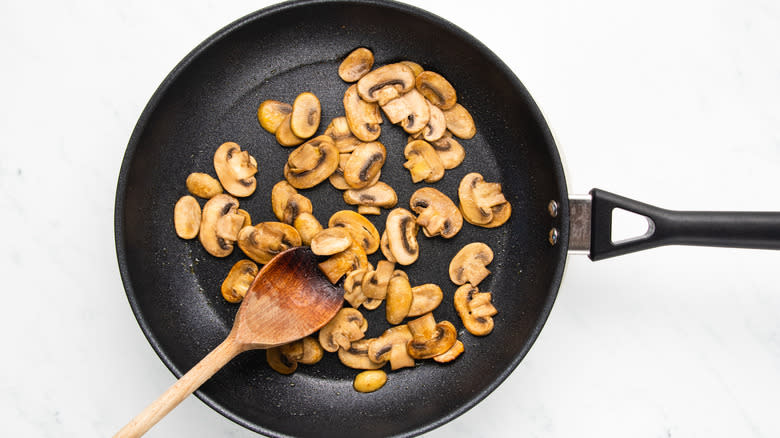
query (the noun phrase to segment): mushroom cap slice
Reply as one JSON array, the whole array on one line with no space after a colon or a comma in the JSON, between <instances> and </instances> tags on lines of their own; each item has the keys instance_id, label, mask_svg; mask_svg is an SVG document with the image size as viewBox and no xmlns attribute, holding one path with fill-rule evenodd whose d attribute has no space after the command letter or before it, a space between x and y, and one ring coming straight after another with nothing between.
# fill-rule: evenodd
<instances>
[{"instance_id":1,"label":"mushroom cap slice","mask_svg":"<svg viewBox=\"0 0 780 438\"><path fill-rule=\"evenodd\" d=\"M355 137L365 142L370 142L375 140L380 136L382 119L379 107L376 103L368 102L364 101L358 93L356 84L354 84L346 90L343 100L343 104L345 111L345 115L350 129Z\"/></svg>"},{"instance_id":2,"label":"mushroom cap slice","mask_svg":"<svg viewBox=\"0 0 780 438\"><path fill-rule=\"evenodd\" d=\"M472 334L476 336L484 336L488 334L493 330L494 322L492 316L498 312L491 302L492 298L492 294L488 292L479 292L476 286L467 283L458 288L455 293L453 299L454 306L462 321L465 328Z\"/></svg>"},{"instance_id":3,"label":"mushroom cap slice","mask_svg":"<svg viewBox=\"0 0 780 438\"><path fill-rule=\"evenodd\" d=\"M366 301L367 297L362 292L362 280L365 273L369 271L369 268L362 268L351 271L346 277L343 284L343 288L345 291L344 298L352 307L357 309Z\"/></svg>"},{"instance_id":4,"label":"mushroom cap slice","mask_svg":"<svg viewBox=\"0 0 780 438\"><path fill-rule=\"evenodd\" d=\"M318 341L310 335L296 342L301 343L303 351L301 356L298 360L298 362L308 365L314 364L320 361L324 355L323 350Z\"/></svg>"},{"instance_id":5,"label":"mushroom cap slice","mask_svg":"<svg viewBox=\"0 0 780 438\"><path fill-rule=\"evenodd\" d=\"M460 104L456 103L453 107L444 111L445 118L447 122L447 129L454 135L462 139L471 139L476 133L476 128L471 114Z\"/></svg>"},{"instance_id":6,"label":"mushroom cap slice","mask_svg":"<svg viewBox=\"0 0 780 438\"><path fill-rule=\"evenodd\" d=\"M258 120L261 126L267 131L272 134L275 134L278 128L284 120L292 111L292 106L286 103L274 100L265 100L259 105L257 113Z\"/></svg>"},{"instance_id":7,"label":"mushroom cap slice","mask_svg":"<svg viewBox=\"0 0 780 438\"><path fill-rule=\"evenodd\" d=\"M214 167L220 182L226 191L232 195L238 197L245 197L250 195L255 191L257 182L254 176L257 172L257 161L246 151L242 151L239 145L233 142L226 142L221 145L215 153L213 161Z\"/></svg>"},{"instance_id":8,"label":"mushroom cap slice","mask_svg":"<svg viewBox=\"0 0 780 438\"><path fill-rule=\"evenodd\" d=\"M312 213L313 208L310 200L304 196L298 193L296 189L288 182L284 180L274 185L271 192L271 201L272 209L277 219L285 223L292 225L300 214L305 213Z\"/></svg>"},{"instance_id":9,"label":"mushroom cap slice","mask_svg":"<svg viewBox=\"0 0 780 438\"><path fill-rule=\"evenodd\" d=\"M385 162L386 156L386 150L383 144L379 142L368 142L360 145L353 151L344 166L343 176L345 180L351 188L360 189L368 186L376 178Z\"/></svg>"},{"instance_id":10,"label":"mushroom cap slice","mask_svg":"<svg viewBox=\"0 0 780 438\"><path fill-rule=\"evenodd\" d=\"M224 299L231 303L238 303L242 301L253 281L259 271L258 266L250 260L242 259L235 263L232 267L227 276L221 285L221 293Z\"/></svg>"},{"instance_id":11,"label":"mushroom cap slice","mask_svg":"<svg viewBox=\"0 0 780 438\"><path fill-rule=\"evenodd\" d=\"M366 253L362 246L353 239L349 247L345 250L331 256L326 260L318 264L319 268L334 285L340 278L353 270L367 268L368 264Z\"/></svg>"},{"instance_id":12,"label":"mushroom cap slice","mask_svg":"<svg viewBox=\"0 0 780 438\"><path fill-rule=\"evenodd\" d=\"M449 271L450 279L457 285L462 285L468 282L475 287L491 272L485 267L493 261L493 252L489 246L481 242L474 242L466 245L454 256L449 265Z\"/></svg>"},{"instance_id":13,"label":"mushroom cap slice","mask_svg":"<svg viewBox=\"0 0 780 438\"><path fill-rule=\"evenodd\" d=\"M397 204L397 195L393 188L385 183L380 181L371 186L360 189L349 189L343 192L343 200L348 204L353 205L376 207L391 208Z\"/></svg>"},{"instance_id":14,"label":"mushroom cap slice","mask_svg":"<svg viewBox=\"0 0 780 438\"><path fill-rule=\"evenodd\" d=\"M198 234L202 220L202 215L201 208L197 200L193 196L185 195L180 198L176 203L174 207L174 225L176 233L180 238L187 239L194 239Z\"/></svg>"},{"instance_id":15,"label":"mushroom cap slice","mask_svg":"<svg viewBox=\"0 0 780 438\"><path fill-rule=\"evenodd\" d=\"M361 339L351 343L349 347L345 348L340 348L338 351L339 360L345 365L351 368L356 369L369 370L381 368L386 362L377 363L370 360L368 356L368 349L372 339Z\"/></svg>"},{"instance_id":16,"label":"mushroom cap slice","mask_svg":"<svg viewBox=\"0 0 780 438\"><path fill-rule=\"evenodd\" d=\"M293 104L291 113L290 126L293 133L300 138L308 138L314 135L318 128L320 123L321 113L321 107L319 99L312 92L303 92L297 96Z\"/></svg>"},{"instance_id":17,"label":"mushroom cap slice","mask_svg":"<svg viewBox=\"0 0 780 438\"><path fill-rule=\"evenodd\" d=\"M396 262L402 265L408 265L416 261L419 255L419 246L416 238L418 227L414 215L406 209L400 208L396 208L387 215L385 231L387 234L388 247L392 255Z\"/></svg>"},{"instance_id":18,"label":"mushroom cap slice","mask_svg":"<svg viewBox=\"0 0 780 438\"><path fill-rule=\"evenodd\" d=\"M446 119L441 109L426 100L426 102L429 108L429 119L422 131L423 139L429 142L433 142L439 140L447 131Z\"/></svg>"},{"instance_id":19,"label":"mushroom cap slice","mask_svg":"<svg viewBox=\"0 0 780 438\"><path fill-rule=\"evenodd\" d=\"M292 117L291 113L284 117L284 118L277 128L275 134L276 139L279 144L286 147L291 147L299 145L307 139L296 136L292 129L291 123Z\"/></svg>"},{"instance_id":20,"label":"mushroom cap slice","mask_svg":"<svg viewBox=\"0 0 780 438\"><path fill-rule=\"evenodd\" d=\"M372 254L379 249L380 236L375 226L365 216L350 210L340 210L332 215L328 222L328 227L331 228L341 227L348 231L354 240L360 244L364 249L366 254Z\"/></svg>"},{"instance_id":21,"label":"mushroom cap slice","mask_svg":"<svg viewBox=\"0 0 780 438\"><path fill-rule=\"evenodd\" d=\"M186 184L188 191L192 194L201 198L208 199L223 192L222 186L217 179L205 173L196 172L189 175L186 180Z\"/></svg>"},{"instance_id":22,"label":"mushroom cap slice","mask_svg":"<svg viewBox=\"0 0 780 438\"><path fill-rule=\"evenodd\" d=\"M363 338L368 326L368 322L359 311L353 308L342 308L330 322L329 322L319 331L318 338L320 345L325 351L331 352L335 352L341 348L346 349L350 348L352 342Z\"/></svg>"},{"instance_id":23,"label":"mushroom cap slice","mask_svg":"<svg viewBox=\"0 0 780 438\"><path fill-rule=\"evenodd\" d=\"M354 50L344 58L338 69L338 74L340 78L346 82L356 82L372 69L374 61L374 55L368 48L361 47Z\"/></svg>"},{"instance_id":24,"label":"mushroom cap slice","mask_svg":"<svg viewBox=\"0 0 780 438\"><path fill-rule=\"evenodd\" d=\"M443 293L441 289L438 285L431 283L421 285L411 288L412 296L412 300L410 308L406 317L415 317L423 315L426 313L431 312L439 306L443 298Z\"/></svg>"},{"instance_id":25,"label":"mushroom cap slice","mask_svg":"<svg viewBox=\"0 0 780 438\"><path fill-rule=\"evenodd\" d=\"M257 263L264 264L268 263L271 259L279 253L287 249L301 245L301 241L300 236L296 229L289 225L279 222L262 222L255 225L242 228L238 236L238 245L245 254Z\"/></svg>"},{"instance_id":26,"label":"mushroom cap slice","mask_svg":"<svg viewBox=\"0 0 780 438\"><path fill-rule=\"evenodd\" d=\"M444 175L444 167L438 155L430 144L423 140L415 140L408 143L404 150L404 155L407 161L402 165L409 170L414 184L421 181L432 182L439 181Z\"/></svg>"},{"instance_id":27,"label":"mushroom cap slice","mask_svg":"<svg viewBox=\"0 0 780 438\"><path fill-rule=\"evenodd\" d=\"M433 360L439 363L444 363L451 362L459 356L464 352L464 344L460 340L456 340L452 347L444 353L433 357Z\"/></svg>"},{"instance_id":28,"label":"mushroom cap slice","mask_svg":"<svg viewBox=\"0 0 780 438\"><path fill-rule=\"evenodd\" d=\"M430 142L431 145L438 155L442 164L446 170L452 169L461 164L465 157L465 151L462 145L455 139L454 139L449 131L445 131L445 133L437 140Z\"/></svg>"},{"instance_id":29,"label":"mushroom cap slice","mask_svg":"<svg viewBox=\"0 0 780 438\"><path fill-rule=\"evenodd\" d=\"M391 123L398 124L408 133L417 133L423 130L429 122L430 118L430 110L428 102L415 88L406 93L381 105L381 107Z\"/></svg>"},{"instance_id":30,"label":"mushroom cap slice","mask_svg":"<svg viewBox=\"0 0 780 438\"><path fill-rule=\"evenodd\" d=\"M427 231L426 235L430 237L440 235L445 238L450 238L456 235L460 230L462 226L463 219L459 209L455 205L448 197L436 189L429 187L423 187L414 192L410 199L410 206L413 211L418 214L416 223L422 227Z\"/></svg>"},{"instance_id":31,"label":"mushroom cap slice","mask_svg":"<svg viewBox=\"0 0 780 438\"><path fill-rule=\"evenodd\" d=\"M293 225L300 235L302 244L309 247L314 236L323 229L322 225L320 223L312 213L302 212L294 219Z\"/></svg>"},{"instance_id":32,"label":"mushroom cap slice","mask_svg":"<svg viewBox=\"0 0 780 438\"><path fill-rule=\"evenodd\" d=\"M328 135L334 140L334 143L341 154L352 152L357 146L363 143L362 141L353 135L346 117L344 116L333 118L323 134Z\"/></svg>"},{"instance_id":33,"label":"mushroom cap slice","mask_svg":"<svg viewBox=\"0 0 780 438\"><path fill-rule=\"evenodd\" d=\"M502 192L501 183L486 183L481 174L473 172L464 176L459 185L458 192L460 203L460 208L467 221L475 225L486 227L491 224L491 228L502 224L508 219L511 212L511 207Z\"/></svg>"},{"instance_id":34,"label":"mushroom cap slice","mask_svg":"<svg viewBox=\"0 0 780 438\"><path fill-rule=\"evenodd\" d=\"M442 76L436 72L428 71L424 71L416 76L415 81L415 86L418 91L424 95L426 99L439 108L446 110L452 108L456 103L457 99L455 90L451 84Z\"/></svg>"},{"instance_id":35,"label":"mushroom cap slice","mask_svg":"<svg viewBox=\"0 0 780 438\"><path fill-rule=\"evenodd\" d=\"M292 152L284 168L284 175L288 182L294 187L299 189L310 188L315 186L326 179L338 168L339 154L330 136L322 135L308 141Z\"/></svg>"},{"instance_id":36,"label":"mushroom cap slice","mask_svg":"<svg viewBox=\"0 0 780 438\"><path fill-rule=\"evenodd\" d=\"M400 93L405 93L411 90L415 84L415 75L411 68L401 63L395 63L382 66L368 73L359 80L356 88L360 97L367 102L376 102L378 98L377 92L383 88L388 87L393 87Z\"/></svg>"},{"instance_id":37,"label":"mushroom cap slice","mask_svg":"<svg viewBox=\"0 0 780 438\"><path fill-rule=\"evenodd\" d=\"M368 356L371 361L378 363L390 362L392 371L404 367L410 367L414 366L414 359L408 353L406 347L407 343L413 338L408 326L404 325L399 325L388 329L380 336L374 339L369 343Z\"/></svg>"},{"instance_id":38,"label":"mushroom cap slice","mask_svg":"<svg viewBox=\"0 0 780 438\"><path fill-rule=\"evenodd\" d=\"M344 251L352 245L352 237L347 231L342 228L327 228L316 234L311 241L311 249L315 254L324 256L327 255L332 255Z\"/></svg>"},{"instance_id":39,"label":"mushroom cap slice","mask_svg":"<svg viewBox=\"0 0 780 438\"><path fill-rule=\"evenodd\" d=\"M444 353L452 347L457 339L457 332L454 326L448 321L442 321L437 324L431 312L419 317L419 318L409 321L407 325L414 338L407 344L407 350L410 356L416 359L427 359Z\"/></svg>"},{"instance_id":40,"label":"mushroom cap slice","mask_svg":"<svg viewBox=\"0 0 780 438\"><path fill-rule=\"evenodd\" d=\"M395 270L388 283L387 290L385 299L386 303L386 319L391 324L399 324L407 317L413 298L411 287L407 276L403 271Z\"/></svg>"},{"instance_id":41,"label":"mushroom cap slice","mask_svg":"<svg viewBox=\"0 0 780 438\"><path fill-rule=\"evenodd\" d=\"M216 257L225 257L232 253L233 249L233 241L229 241L217 235L217 228L219 220L223 217L229 214L235 214L239 204L238 200L227 194L220 194L213 197L207 201L203 208L200 229L198 235L201 243L206 251Z\"/></svg>"},{"instance_id":42,"label":"mushroom cap slice","mask_svg":"<svg viewBox=\"0 0 780 438\"><path fill-rule=\"evenodd\" d=\"M286 375L292 374L297 368L297 360L292 359L283 353L283 346L266 349L266 358L267 362L271 368L281 374Z\"/></svg>"},{"instance_id":43,"label":"mushroom cap slice","mask_svg":"<svg viewBox=\"0 0 780 438\"><path fill-rule=\"evenodd\" d=\"M385 298L390 278L392 277L395 267L395 263L384 260L378 262L376 270L366 272L362 280L362 293L368 298L378 299L381 300Z\"/></svg>"}]
</instances>

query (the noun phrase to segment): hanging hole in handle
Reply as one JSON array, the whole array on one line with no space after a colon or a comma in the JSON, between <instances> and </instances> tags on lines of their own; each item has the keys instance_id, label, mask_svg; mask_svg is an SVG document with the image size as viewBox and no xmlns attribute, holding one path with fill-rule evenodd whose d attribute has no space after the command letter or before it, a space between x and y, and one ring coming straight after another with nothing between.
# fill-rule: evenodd
<instances>
[{"instance_id":1,"label":"hanging hole in handle","mask_svg":"<svg viewBox=\"0 0 780 438\"><path fill-rule=\"evenodd\" d=\"M655 228L655 223L649 217L619 208L613 208L611 222L612 222L611 237L611 241L613 245L619 245L634 241L646 239L653 235Z\"/></svg>"}]
</instances>

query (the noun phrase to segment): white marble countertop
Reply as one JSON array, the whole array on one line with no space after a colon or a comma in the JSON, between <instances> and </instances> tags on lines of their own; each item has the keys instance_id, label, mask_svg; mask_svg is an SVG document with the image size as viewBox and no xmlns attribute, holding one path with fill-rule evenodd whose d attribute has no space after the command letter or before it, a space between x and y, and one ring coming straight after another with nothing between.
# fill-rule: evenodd
<instances>
[{"instance_id":1,"label":"white marble countertop","mask_svg":"<svg viewBox=\"0 0 780 438\"><path fill-rule=\"evenodd\" d=\"M102 437L110 435L175 380L143 337L128 305L119 276L114 247L113 209L116 180L127 140L148 98L173 66L198 43L229 22L270 3L265 1L195 1L150 2L1 2L0 7L0 145L0 218L5 232L0 259L5 299L0 309L0 334L5 353L0 370L0 428L3 436ZM599 0L588 2L466 2L414 1L460 26L485 43L512 68L542 108L566 160L570 193L583 193L597 186L659 206L677 209L780 210L780 3L774 0L672 1ZM572 255L553 313L530 354L502 386L468 413L430 433L429 437L517 436L534 437L780 437L780 288L777 283L780 252L697 248L661 248L597 263ZM247 437L255 435L226 419L193 396L149 432L149 437Z\"/></svg>"}]
</instances>

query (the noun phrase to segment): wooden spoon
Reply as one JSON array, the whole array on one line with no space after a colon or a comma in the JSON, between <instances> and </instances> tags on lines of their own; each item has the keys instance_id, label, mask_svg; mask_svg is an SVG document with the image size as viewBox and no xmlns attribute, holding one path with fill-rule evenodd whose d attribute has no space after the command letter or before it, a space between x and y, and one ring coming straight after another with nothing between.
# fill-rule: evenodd
<instances>
[{"instance_id":1,"label":"wooden spoon","mask_svg":"<svg viewBox=\"0 0 780 438\"><path fill-rule=\"evenodd\" d=\"M343 290L330 283L317 267L315 256L308 248L299 247L287 250L279 254L263 267L251 285L237 313L233 327L227 338L165 392L118 432L114 438L137 437L142 435L239 353L254 349L265 349L289 343L302 338L318 330L333 318L343 304Z\"/></svg>"}]
</instances>

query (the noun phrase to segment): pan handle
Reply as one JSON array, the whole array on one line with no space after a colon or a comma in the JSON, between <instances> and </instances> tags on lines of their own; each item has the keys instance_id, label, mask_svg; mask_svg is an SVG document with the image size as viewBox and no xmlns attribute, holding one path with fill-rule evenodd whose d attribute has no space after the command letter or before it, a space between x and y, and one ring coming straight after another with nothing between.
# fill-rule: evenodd
<instances>
[{"instance_id":1,"label":"pan handle","mask_svg":"<svg viewBox=\"0 0 780 438\"><path fill-rule=\"evenodd\" d=\"M642 250L665 245L683 245L762 249L780 249L780 213L768 212L708 212L676 211L663 209L627 198L599 189L594 189L590 192L591 198L589 208L572 209L572 227L577 223L577 212L587 211L590 215L590 240L589 257L595 261ZM612 242L612 217L615 207L647 217L649 224L648 231L644 235L628 240L617 242Z\"/></svg>"}]
</instances>

